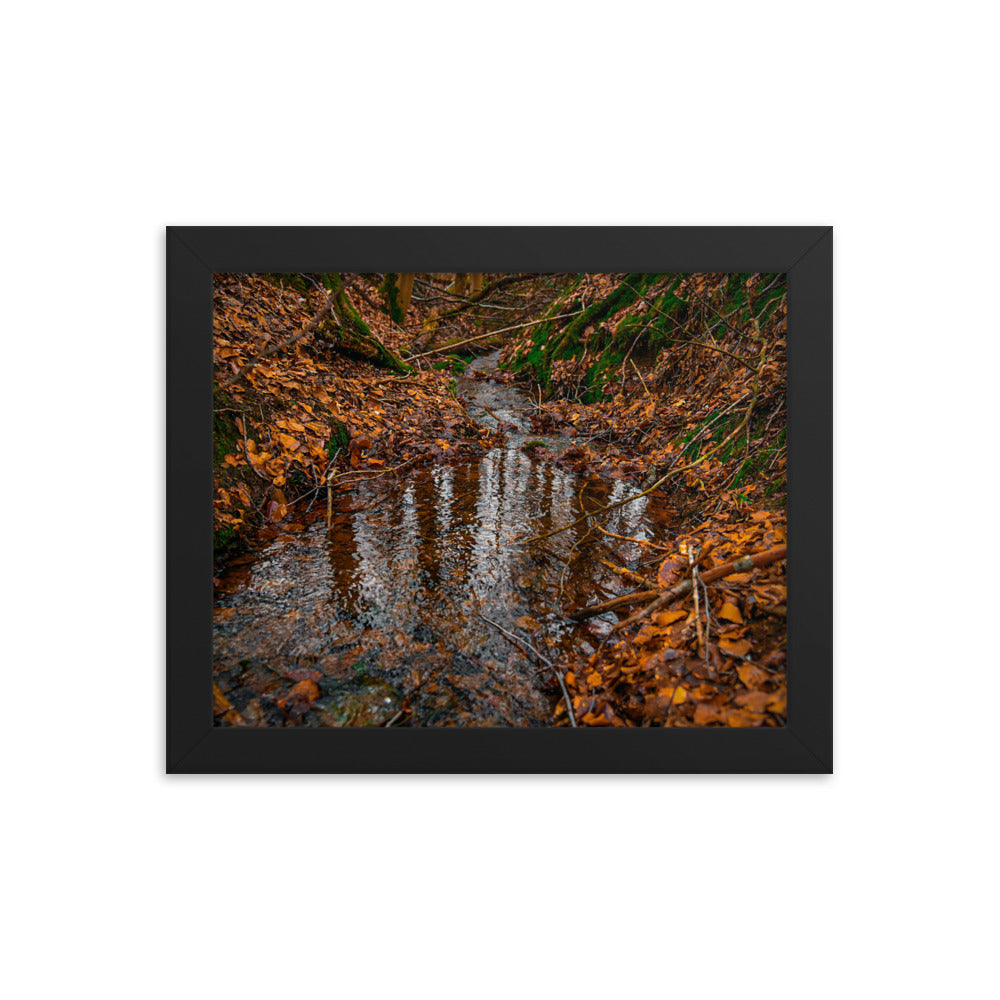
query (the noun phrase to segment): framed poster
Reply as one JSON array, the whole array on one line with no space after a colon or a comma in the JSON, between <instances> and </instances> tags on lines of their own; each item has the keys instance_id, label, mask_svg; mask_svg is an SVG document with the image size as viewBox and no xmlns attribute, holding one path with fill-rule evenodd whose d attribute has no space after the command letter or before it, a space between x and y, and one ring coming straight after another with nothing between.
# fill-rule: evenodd
<instances>
[{"instance_id":1,"label":"framed poster","mask_svg":"<svg viewBox=\"0 0 1000 1000\"><path fill-rule=\"evenodd\" d=\"M832 230L828 227L673 228L511 227L167 228L168 526L167 772L175 773L831 772L832 768Z\"/></svg>"}]
</instances>

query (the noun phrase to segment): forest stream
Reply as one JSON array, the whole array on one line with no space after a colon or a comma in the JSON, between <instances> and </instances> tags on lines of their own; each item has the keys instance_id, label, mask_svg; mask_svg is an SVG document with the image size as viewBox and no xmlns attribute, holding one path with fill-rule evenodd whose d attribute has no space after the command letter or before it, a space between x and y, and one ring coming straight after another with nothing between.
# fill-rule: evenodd
<instances>
[{"instance_id":1,"label":"forest stream","mask_svg":"<svg viewBox=\"0 0 1000 1000\"><path fill-rule=\"evenodd\" d=\"M497 352L471 362L456 389L470 417L493 429L501 420L506 442L475 460L417 467L400 480L371 478L334 494L330 531L322 499L286 530L279 524L261 546L232 562L219 581L214 618L214 669L217 688L252 726L283 725L291 715L301 725L550 726L562 693L553 663L585 661L611 627L613 615L578 625L568 621L565 610L614 596L622 583L606 563L637 567L650 552L627 538L665 542L670 515L647 497L607 514L598 530L585 523L541 541L515 542L572 522L584 510L624 498L636 487L577 476L551 460L574 443L572 437L532 435L528 418L534 404L525 391L496 379ZM317 683L320 695L296 700L296 686L304 681ZM552 455L532 457L539 441Z\"/></svg>"}]
</instances>

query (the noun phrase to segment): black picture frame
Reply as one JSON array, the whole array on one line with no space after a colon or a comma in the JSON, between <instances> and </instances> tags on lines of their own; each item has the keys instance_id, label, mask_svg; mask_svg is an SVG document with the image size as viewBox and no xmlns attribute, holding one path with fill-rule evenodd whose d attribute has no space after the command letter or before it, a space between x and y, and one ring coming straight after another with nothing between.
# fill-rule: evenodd
<instances>
[{"instance_id":1,"label":"black picture frame","mask_svg":"<svg viewBox=\"0 0 1000 1000\"><path fill-rule=\"evenodd\" d=\"M832 773L832 227L181 227L167 227L167 773ZM212 711L212 283L216 272L476 271L683 272L785 272L788 276L788 721L786 727L750 729L704 728L480 729L474 728L282 729L214 727Z\"/></svg>"}]
</instances>

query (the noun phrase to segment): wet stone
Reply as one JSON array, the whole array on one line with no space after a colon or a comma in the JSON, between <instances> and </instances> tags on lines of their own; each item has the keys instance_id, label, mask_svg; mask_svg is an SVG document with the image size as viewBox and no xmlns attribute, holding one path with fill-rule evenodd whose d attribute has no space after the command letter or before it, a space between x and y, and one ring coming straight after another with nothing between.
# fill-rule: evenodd
<instances>
[{"instance_id":1,"label":"wet stone","mask_svg":"<svg viewBox=\"0 0 1000 1000\"><path fill-rule=\"evenodd\" d=\"M314 701L305 721L310 725L343 727L356 726L383 726L398 713L402 706L402 697L398 691L387 683L374 678L365 677L354 680L339 682L326 679L320 682L321 697Z\"/></svg>"}]
</instances>

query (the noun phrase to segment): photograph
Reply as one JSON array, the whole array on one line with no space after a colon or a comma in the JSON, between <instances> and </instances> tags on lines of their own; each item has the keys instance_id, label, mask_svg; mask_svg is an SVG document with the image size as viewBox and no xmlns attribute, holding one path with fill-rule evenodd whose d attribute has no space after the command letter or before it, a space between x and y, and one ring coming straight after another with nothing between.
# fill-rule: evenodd
<instances>
[{"instance_id":1,"label":"photograph","mask_svg":"<svg viewBox=\"0 0 1000 1000\"><path fill-rule=\"evenodd\" d=\"M787 721L787 282L785 272L584 273L496 272L213 273L213 569L212 714L219 728L438 727L499 728L783 728Z\"/></svg>"}]
</instances>

